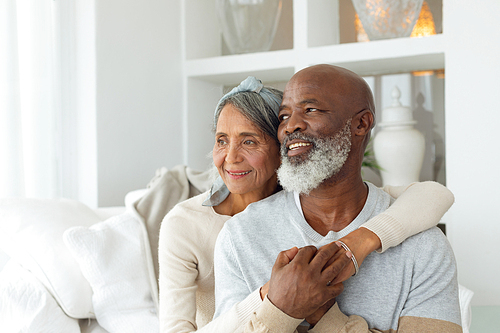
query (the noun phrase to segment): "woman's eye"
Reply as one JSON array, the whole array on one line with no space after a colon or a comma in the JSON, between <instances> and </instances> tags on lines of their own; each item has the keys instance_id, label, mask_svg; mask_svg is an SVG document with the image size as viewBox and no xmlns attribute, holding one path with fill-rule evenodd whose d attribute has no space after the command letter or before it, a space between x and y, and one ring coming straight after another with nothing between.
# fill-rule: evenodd
<instances>
[{"instance_id":1,"label":"woman's eye","mask_svg":"<svg viewBox=\"0 0 500 333\"><path fill-rule=\"evenodd\" d=\"M246 145L250 145L256 143L252 140L245 140L244 143Z\"/></svg>"},{"instance_id":2,"label":"woman's eye","mask_svg":"<svg viewBox=\"0 0 500 333\"><path fill-rule=\"evenodd\" d=\"M228 144L222 139L218 139L217 142L218 145L221 146Z\"/></svg>"}]
</instances>

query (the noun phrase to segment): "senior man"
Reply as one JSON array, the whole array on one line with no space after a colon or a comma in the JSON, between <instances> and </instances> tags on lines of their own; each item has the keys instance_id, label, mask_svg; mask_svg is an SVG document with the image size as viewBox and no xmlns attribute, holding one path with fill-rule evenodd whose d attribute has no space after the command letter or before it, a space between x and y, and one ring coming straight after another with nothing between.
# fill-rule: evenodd
<instances>
[{"instance_id":1,"label":"senior man","mask_svg":"<svg viewBox=\"0 0 500 333\"><path fill-rule=\"evenodd\" d=\"M332 242L353 231L370 218L385 210L392 202L391 197L371 184L363 182L361 175L361 164L374 122L374 106L372 94L366 82L354 73L342 68L328 65L317 65L302 70L295 74L286 86L279 115L280 123L278 134L281 143L282 163L278 171L279 181L285 190L250 206L243 212L226 223L217 240L215 255L216 317L270 279L269 289L248 330L266 328L271 332L292 332L296 331L332 332L461 332L456 265L451 247L439 229L434 228L409 238L401 244L381 254L373 253L367 257L357 274L342 283L338 273L349 260L356 261L347 247L343 248Z\"/></svg>"}]
</instances>

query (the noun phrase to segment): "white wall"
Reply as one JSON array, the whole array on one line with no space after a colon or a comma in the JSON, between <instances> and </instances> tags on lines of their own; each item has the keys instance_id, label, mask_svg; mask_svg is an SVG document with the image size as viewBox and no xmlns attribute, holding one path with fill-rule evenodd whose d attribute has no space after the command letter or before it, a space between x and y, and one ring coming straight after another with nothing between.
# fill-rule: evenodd
<instances>
[{"instance_id":1,"label":"white wall","mask_svg":"<svg viewBox=\"0 0 500 333\"><path fill-rule=\"evenodd\" d=\"M98 206L122 205L124 196L128 191L144 187L153 176L155 169L162 166L171 167L182 162L181 103L182 83L180 75L180 1L149 0L143 1L119 0L95 1L96 23L96 102Z\"/></svg>"},{"instance_id":2,"label":"white wall","mask_svg":"<svg viewBox=\"0 0 500 333\"><path fill-rule=\"evenodd\" d=\"M445 104L446 116L447 186L454 192L456 201L449 214L447 229L459 266L459 281L474 292L473 305L500 305L500 267L499 263L500 251L500 211L498 207L500 196L499 188L500 180L498 170L500 163L498 130L496 125L500 123L500 113L497 109L499 92L500 62L500 25L496 17L500 10L500 2L494 0L480 1L455 0L445 1L443 23L443 32L447 35Z\"/></svg>"},{"instance_id":3,"label":"white wall","mask_svg":"<svg viewBox=\"0 0 500 333\"><path fill-rule=\"evenodd\" d=\"M97 159L96 114L96 95L95 84L96 80L95 61L95 3L91 1L75 1L75 21L76 49L75 56L76 80L75 84L76 98L76 120L74 125L76 141L76 156L69 160L74 161L73 170L76 180L73 180L76 185L67 190L65 186L72 186L71 181L64 184L64 196L79 200L92 207L97 207L98 203ZM70 155L73 152L65 152Z\"/></svg>"}]
</instances>

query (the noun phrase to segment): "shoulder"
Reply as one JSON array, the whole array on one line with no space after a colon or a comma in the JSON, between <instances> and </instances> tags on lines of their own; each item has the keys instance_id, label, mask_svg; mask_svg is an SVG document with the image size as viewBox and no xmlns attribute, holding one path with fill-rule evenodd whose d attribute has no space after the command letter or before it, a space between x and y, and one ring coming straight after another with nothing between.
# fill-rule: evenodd
<instances>
[{"instance_id":1,"label":"shoulder","mask_svg":"<svg viewBox=\"0 0 500 333\"><path fill-rule=\"evenodd\" d=\"M447 238L439 228L433 227L408 238L408 239L401 244L404 252L411 255L413 259L413 264L416 270L421 270L422 272L443 271L447 271L452 272L456 271L456 263L454 254L450 243Z\"/></svg>"},{"instance_id":2,"label":"shoulder","mask_svg":"<svg viewBox=\"0 0 500 333\"><path fill-rule=\"evenodd\" d=\"M275 222L282 217L290 204L290 195L293 203L293 194L284 191L280 191L267 198L251 204L242 212L234 216L226 222L217 239L217 243L221 243L227 246L234 244L235 246L245 248L248 242L254 242L255 240L252 235L260 235L264 229L271 234L275 228L279 228L276 223L270 223L271 220Z\"/></svg>"},{"instance_id":3,"label":"shoulder","mask_svg":"<svg viewBox=\"0 0 500 333\"><path fill-rule=\"evenodd\" d=\"M196 234L201 237L205 234L209 234L213 232L218 232L222 226L230 217L215 213L212 207L202 206L203 201L207 198L208 192L205 192L196 196L186 200L176 205L163 219L160 230L160 237L164 238L173 239L183 235L188 238L196 239Z\"/></svg>"},{"instance_id":4,"label":"shoulder","mask_svg":"<svg viewBox=\"0 0 500 333\"><path fill-rule=\"evenodd\" d=\"M377 206L383 207L383 210L387 209L393 202L394 200L390 195L381 188L378 187L369 182L365 182L368 188L368 201L370 201L372 205Z\"/></svg>"},{"instance_id":5,"label":"shoulder","mask_svg":"<svg viewBox=\"0 0 500 333\"><path fill-rule=\"evenodd\" d=\"M248 205L246 209L233 217L226 223L224 229L235 230L243 228L243 229L252 228L252 229L259 228L263 225L268 224L269 220L276 214L281 215L284 209L285 210L291 201L293 204L293 194L282 190L266 198Z\"/></svg>"},{"instance_id":6,"label":"shoulder","mask_svg":"<svg viewBox=\"0 0 500 333\"><path fill-rule=\"evenodd\" d=\"M408 238L403 244L407 244L411 245L426 248L426 247L437 248L435 247L451 250L451 246L447 238L441 230L437 227L432 227Z\"/></svg>"},{"instance_id":7,"label":"shoulder","mask_svg":"<svg viewBox=\"0 0 500 333\"><path fill-rule=\"evenodd\" d=\"M234 218L242 218L254 215L255 214L260 214L271 211L269 209L275 210L279 210L279 207L284 207L284 205L292 200L293 203L293 193L287 192L282 190L268 197L256 202L252 203L242 212L234 216Z\"/></svg>"},{"instance_id":8,"label":"shoulder","mask_svg":"<svg viewBox=\"0 0 500 333\"><path fill-rule=\"evenodd\" d=\"M202 205L205 200L208 196L208 191L200 194L175 205L164 218L162 223L169 223L173 220L191 221L196 222L201 222L201 220L208 221L214 220L217 221L221 220L225 221L231 218L228 216L217 214L212 207Z\"/></svg>"}]
</instances>

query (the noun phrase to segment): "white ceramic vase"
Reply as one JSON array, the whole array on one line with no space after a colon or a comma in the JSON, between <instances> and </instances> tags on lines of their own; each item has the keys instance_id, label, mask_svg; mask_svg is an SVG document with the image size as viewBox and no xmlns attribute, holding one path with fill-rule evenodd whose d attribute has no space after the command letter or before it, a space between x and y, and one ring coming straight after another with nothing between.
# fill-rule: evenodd
<instances>
[{"instance_id":1,"label":"white ceramic vase","mask_svg":"<svg viewBox=\"0 0 500 333\"><path fill-rule=\"evenodd\" d=\"M424 157L425 147L425 140L423 134L413 128L416 121L413 120L412 111L409 107L402 106L399 99L400 95L399 89L395 87L392 92L393 101L392 106L383 110L381 122L378 126L382 128L375 136L373 145L375 157L377 162L381 168L381 173L383 185L407 185L413 182L419 181L419 177Z\"/></svg>"},{"instance_id":2,"label":"white ceramic vase","mask_svg":"<svg viewBox=\"0 0 500 333\"><path fill-rule=\"evenodd\" d=\"M216 0L216 8L223 37L231 53L235 54L268 51L271 47L276 32L282 9L282 0Z\"/></svg>"}]
</instances>

